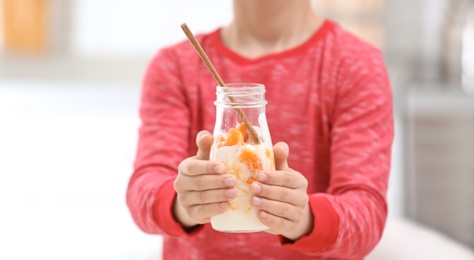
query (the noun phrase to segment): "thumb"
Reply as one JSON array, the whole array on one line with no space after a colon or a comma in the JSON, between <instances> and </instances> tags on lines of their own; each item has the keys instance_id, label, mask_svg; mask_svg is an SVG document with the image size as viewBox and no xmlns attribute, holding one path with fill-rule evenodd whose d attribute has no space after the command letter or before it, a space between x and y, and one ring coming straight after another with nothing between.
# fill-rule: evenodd
<instances>
[{"instance_id":1,"label":"thumb","mask_svg":"<svg viewBox=\"0 0 474 260\"><path fill-rule=\"evenodd\" d=\"M283 142L279 142L273 147L275 162L276 171L277 170L284 170L288 168L288 164L287 162L289 154L289 148L287 144Z\"/></svg>"},{"instance_id":2,"label":"thumb","mask_svg":"<svg viewBox=\"0 0 474 260\"><path fill-rule=\"evenodd\" d=\"M196 137L196 143L198 148L197 157L198 159L207 160L209 159L209 155L213 141L213 136L207 131L203 130L198 133Z\"/></svg>"}]
</instances>

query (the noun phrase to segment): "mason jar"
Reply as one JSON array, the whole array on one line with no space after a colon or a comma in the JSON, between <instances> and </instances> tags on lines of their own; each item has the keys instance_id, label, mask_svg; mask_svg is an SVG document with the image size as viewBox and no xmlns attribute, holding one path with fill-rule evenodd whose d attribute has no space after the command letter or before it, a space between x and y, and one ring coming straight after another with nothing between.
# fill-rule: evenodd
<instances>
[{"instance_id":1,"label":"mason jar","mask_svg":"<svg viewBox=\"0 0 474 260\"><path fill-rule=\"evenodd\" d=\"M222 162L225 167L225 172L234 175L236 180L237 197L229 202L229 209L224 213L211 218L211 225L216 230L224 232L256 232L268 229L257 217L258 210L251 205L250 201L253 195L249 186L255 181L258 173L264 170L275 170L275 165L271 137L266 118L265 108L267 103L265 99L265 85L253 83L232 83L222 87L217 85L216 94L216 120L213 134L214 140L209 159Z\"/></svg>"}]
</instances>

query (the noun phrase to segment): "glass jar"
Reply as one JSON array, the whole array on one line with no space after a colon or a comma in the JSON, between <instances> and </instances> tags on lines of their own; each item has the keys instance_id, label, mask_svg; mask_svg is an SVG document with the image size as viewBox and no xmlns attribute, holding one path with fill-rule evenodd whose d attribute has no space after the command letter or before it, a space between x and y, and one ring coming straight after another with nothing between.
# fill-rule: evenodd
<instances>
[{"instance_id":1,"label":"glass jar","mask_svg":"<svg viewBox=\"0 0 474 260\"><path fill-rule=\"evenodd\" d=\"M265 109L267 102L265 98L265 86L261 84L249 83L232 83L223 87L217 86L217 98L215 102L216 108L216 119L214 131L214 142L211 149L210 159L222 162L225 167L225 172L234 175L237 181L236 186L238 193L237 197L230 202L229 210L222 214L215 216L211 219L212 227L216 230L224 232L256 232L268 229L257 217L258 210L251 206L250 201L253 195L249 187L256 178L258 173L264 170L275 170L275 165L271 138L266 118Z\"/></svg>"}]
</instances>

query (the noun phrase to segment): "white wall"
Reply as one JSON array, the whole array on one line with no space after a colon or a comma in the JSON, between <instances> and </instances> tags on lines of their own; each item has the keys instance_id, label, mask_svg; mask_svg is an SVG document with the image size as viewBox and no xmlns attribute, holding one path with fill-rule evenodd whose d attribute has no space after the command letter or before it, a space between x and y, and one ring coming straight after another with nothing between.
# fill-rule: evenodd
<instances>
[{"instance_id":1,"label":"white wall","mask_svg":"<svg viewBox=\"0 0 474 260\"><path fill-rule=\"evenodd\" d=\"M194 33L205 32L226 24L230 22L232 15L231 6L232 0L202 0L198 1L188 0L159 1L154 0L76 0L73 7L72 42L72 50L81 55L124 55L150 57L162 46L176 42L185 38L180 26L185 21Z\"/></svg>"}]
</instances>

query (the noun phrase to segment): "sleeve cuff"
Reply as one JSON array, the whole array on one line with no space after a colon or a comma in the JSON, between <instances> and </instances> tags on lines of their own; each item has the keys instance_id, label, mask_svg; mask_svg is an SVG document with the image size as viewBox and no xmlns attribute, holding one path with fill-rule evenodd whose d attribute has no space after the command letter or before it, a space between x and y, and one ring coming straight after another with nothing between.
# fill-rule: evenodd
<instances>
[{"instance_id":1,"label":"sleeve cuff","mask_svg":"<svg viewBox=\"0 0 474 260\"><path fill-rule=\"evenodd\" d=\"M314 218L314 223L312 233L302 237L296 241L290 241L280 235L280 241L282 245L287 248L294 249L306 252L316 253L322 251L335 243L338 235L339 227L339 216L330 202L326 197L319 195L310 196L310 205Z\"/></svg>"},{"instance_id":2,"label":"sleeve cuff","mask_svg":"<svg viewBox=\"0 0 474 260\"><path fill-rule=\"evenodd\" d=\"M196 235L203 229L203 225L199 225L196 227L189 230L185 230L178 221L174 218L173 211L173 206L176 195L173 184L173 180L170 180L164 183L157 195L153 207L153 213L154 219L158 225L162 228L165 234L171 236L192 236Z\"/></svg>"}]
</instances>

